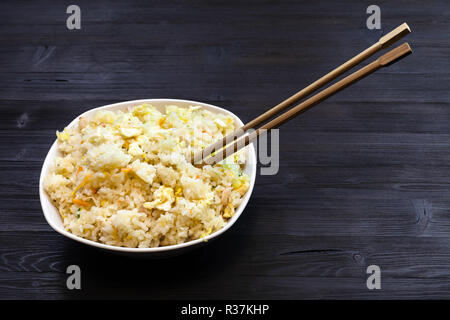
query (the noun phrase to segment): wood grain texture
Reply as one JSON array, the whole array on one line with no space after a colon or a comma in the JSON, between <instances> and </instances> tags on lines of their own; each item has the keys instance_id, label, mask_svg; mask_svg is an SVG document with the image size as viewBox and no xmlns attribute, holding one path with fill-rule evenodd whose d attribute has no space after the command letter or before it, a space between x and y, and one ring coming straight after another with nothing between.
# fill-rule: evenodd
<instances>
[{"instance_id":1,"label":"wood grain texture","mask_svg":"<svg viewBox=\"0 0 450 320\"><path fill-rule=\"evenodd\" d=\"M382 30L369 31L365 26L367 3L356 1L136 1L123 2L97 1L76 1L82 11L82 30L70 31L65 27L66 3L46 1L3 1L0 5L0 265L0 299L142 298L159 299L258 298L315 299L450 298L450 38L450 6L448 1L377 1L382 11ZM406 39L415 52L404 60L365 79L282 127L280 138L280 170L276 176L258 176L253 196L238 223L221 238L183 256L157 261L132 260L100 252L69 240L52 231L43 218L38 197L38 182L41 166L55 134L79 114L94 107L125 100L168 97L201 101L227 108L247 121L288 97L376 41L384 34L406 20L413 31ZM82 268L82 291L69 291L66 287L66 268L73 263ZM382 290L376 291L366 289L366 267L372 264L380 265L382 272Z\"/></svg>"}]
</instances>

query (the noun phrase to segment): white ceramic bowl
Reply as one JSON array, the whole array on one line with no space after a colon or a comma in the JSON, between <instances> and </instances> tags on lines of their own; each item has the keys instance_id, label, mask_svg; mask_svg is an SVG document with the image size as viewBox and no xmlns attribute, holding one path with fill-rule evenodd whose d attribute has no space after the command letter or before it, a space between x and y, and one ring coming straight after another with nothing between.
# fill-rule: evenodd
<instances>
[{"instance_id":1,"label":"white ceramic bowl","mask_svg":"<svg viewBox=\"0 0 450 320\"><path fill-rule=\"evenodd\" d=\"M256 174L256 153L252 144L247 149L247 163L243 171L250 176L250 184L249 189L244 196L241 204L236 210L234 215L223 228L213 233L202 239L195 240L180 244L153 248L127 248L108 245L96 242L79 237L65 230L63 226L61 218L58 211L52 203L43 187L43 179L48 173L55 157L59 155L56 140L51 147L45 159L41 172L39 186L40 200L44 215L46 220L53 229L59 233L69 238L88 245L116 253L130 256L155 258L176 255L198 246L204 244L221 235L231 227L241 215L248 202L253 190ZM77 117L66 127L70 128L76 126L80 116L90 118L97 111L102 109L115 110L123 110L144 103L149 103L163 112L166 105L173 104L182 107L188 107L194 105L201 106L206 109L216 113L224 113L232 116L239 127L243 125L242 121L235 115L229 111L212 105L194 101L171 99L146 99L142 100L136 100L117 103L96 108L88 111Z\"/></svg>"}]
</instances>

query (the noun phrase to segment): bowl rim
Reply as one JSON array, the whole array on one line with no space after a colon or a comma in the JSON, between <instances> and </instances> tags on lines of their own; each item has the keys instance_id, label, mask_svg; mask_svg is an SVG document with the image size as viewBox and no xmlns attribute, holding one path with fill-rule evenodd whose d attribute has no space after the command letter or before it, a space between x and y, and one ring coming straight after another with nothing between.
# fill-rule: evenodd
<instances>
[{"instance_id":1,"label":"bowl rim","mask_svg":"<svg viewBox=\"0 0 450 320\"><path fill-rule=\"evenodd\" d=\"M91 240L85 239L69 232L62 227L56 225L50 217L47 207L49 205L53 207L57 212L58 210L50 200L43 186L43 181L49 170L55 156L50 156L56 152L57 144L57 139L55 139L48 152L42 165L39 182L39 196L42 209L45 218L48 224L57 232L71 239L88 245L107 250L131 253L152 253L176 250L201 244L209 241L221 235L226 231L233 226L244 210L247 205L253 191L255 182L257 165L256 160L256 152L253 144L248 145L248 158L245 166L250 165L250 181L249 188L233 216L224 227L205 237L178 244L160 247L144 248L132 248L116 246L105 244ZM106 105L90 109L75 117L66 127L74 126L79 120L79 118L100 110L109 109L116 109L129 107L135 104L150 103L154 102L163 103L179 103L195 105L209 108L219 112L230 114L240 126L244 126L242 122L232 111L213 105L197 101L181 99L163 98L155 99L142 99L125 101Z\"/></svg>"}]
</instances>

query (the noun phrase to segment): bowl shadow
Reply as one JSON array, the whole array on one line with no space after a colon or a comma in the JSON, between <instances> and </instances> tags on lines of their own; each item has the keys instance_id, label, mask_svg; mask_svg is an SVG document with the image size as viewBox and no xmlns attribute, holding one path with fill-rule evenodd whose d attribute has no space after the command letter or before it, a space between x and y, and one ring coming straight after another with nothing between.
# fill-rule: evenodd
<instances>
[{"instance_id":1,"label":"bowl shadow","mask_svg":"<svg viewBox=\"0 0 450 320\"><path fill-rule=\"evenodd\" d=\"M177 256L151 260L113 254L73 241L65 241L67 246L65 251L71 253L71 261L80 266L82 277L82 290L67 291L67 298L84 299L185 299L194 298L211 299L220 297L211 295L211 286L233 286L227 280L230 273L241 260L246 245L235 232L230 229L228 233L200 247L194 247L191 251L185 252ZM227 293L233 288L228 288Z\"/></svg>"}]
</instances>

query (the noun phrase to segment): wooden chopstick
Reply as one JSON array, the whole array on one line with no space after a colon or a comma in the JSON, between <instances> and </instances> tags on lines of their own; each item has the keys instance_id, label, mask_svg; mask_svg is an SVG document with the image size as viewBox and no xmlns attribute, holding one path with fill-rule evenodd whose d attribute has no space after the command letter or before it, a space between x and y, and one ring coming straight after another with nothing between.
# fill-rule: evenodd
<instances>
[{"instance_id":1,"label":"wooden chopstick","mask_svg":"<svg viewBox=\"0 0 450 320\"><path fill-rule=\"evenodd\" d=\"M311 84L271 109L249 122L239 129L213 144L194 154L193 159L193 163L199 163L203 159L211 154L213 151L225 146L229 142L242 136L245 131L251 128L254 128L282 111L291 105L327 84L353 67L363 61L382 49L386 48L406 35L411 31L409 27L405 22L384 36L379 39L379 41L355 56L346 62Z\"/></svg>"},{"instance_id":2,"label":"wooden chopstick","mask_svg":"<svg viewBox=\"0 0 450 320\"><path fill-rule=\"evenodd\" d=\"M276 128L324 100L374 72L379 69L387 66L397 61L411 53L412 51L408 43L403 43L403 44L388 52L366 66L361 68L348 76L323 90L306 100L249 134L236 140L210 157L204 159L204 164L214 164L222 160L246 146L253 141L260 135L271 129Z\"/></svg>"}]
</instances>

